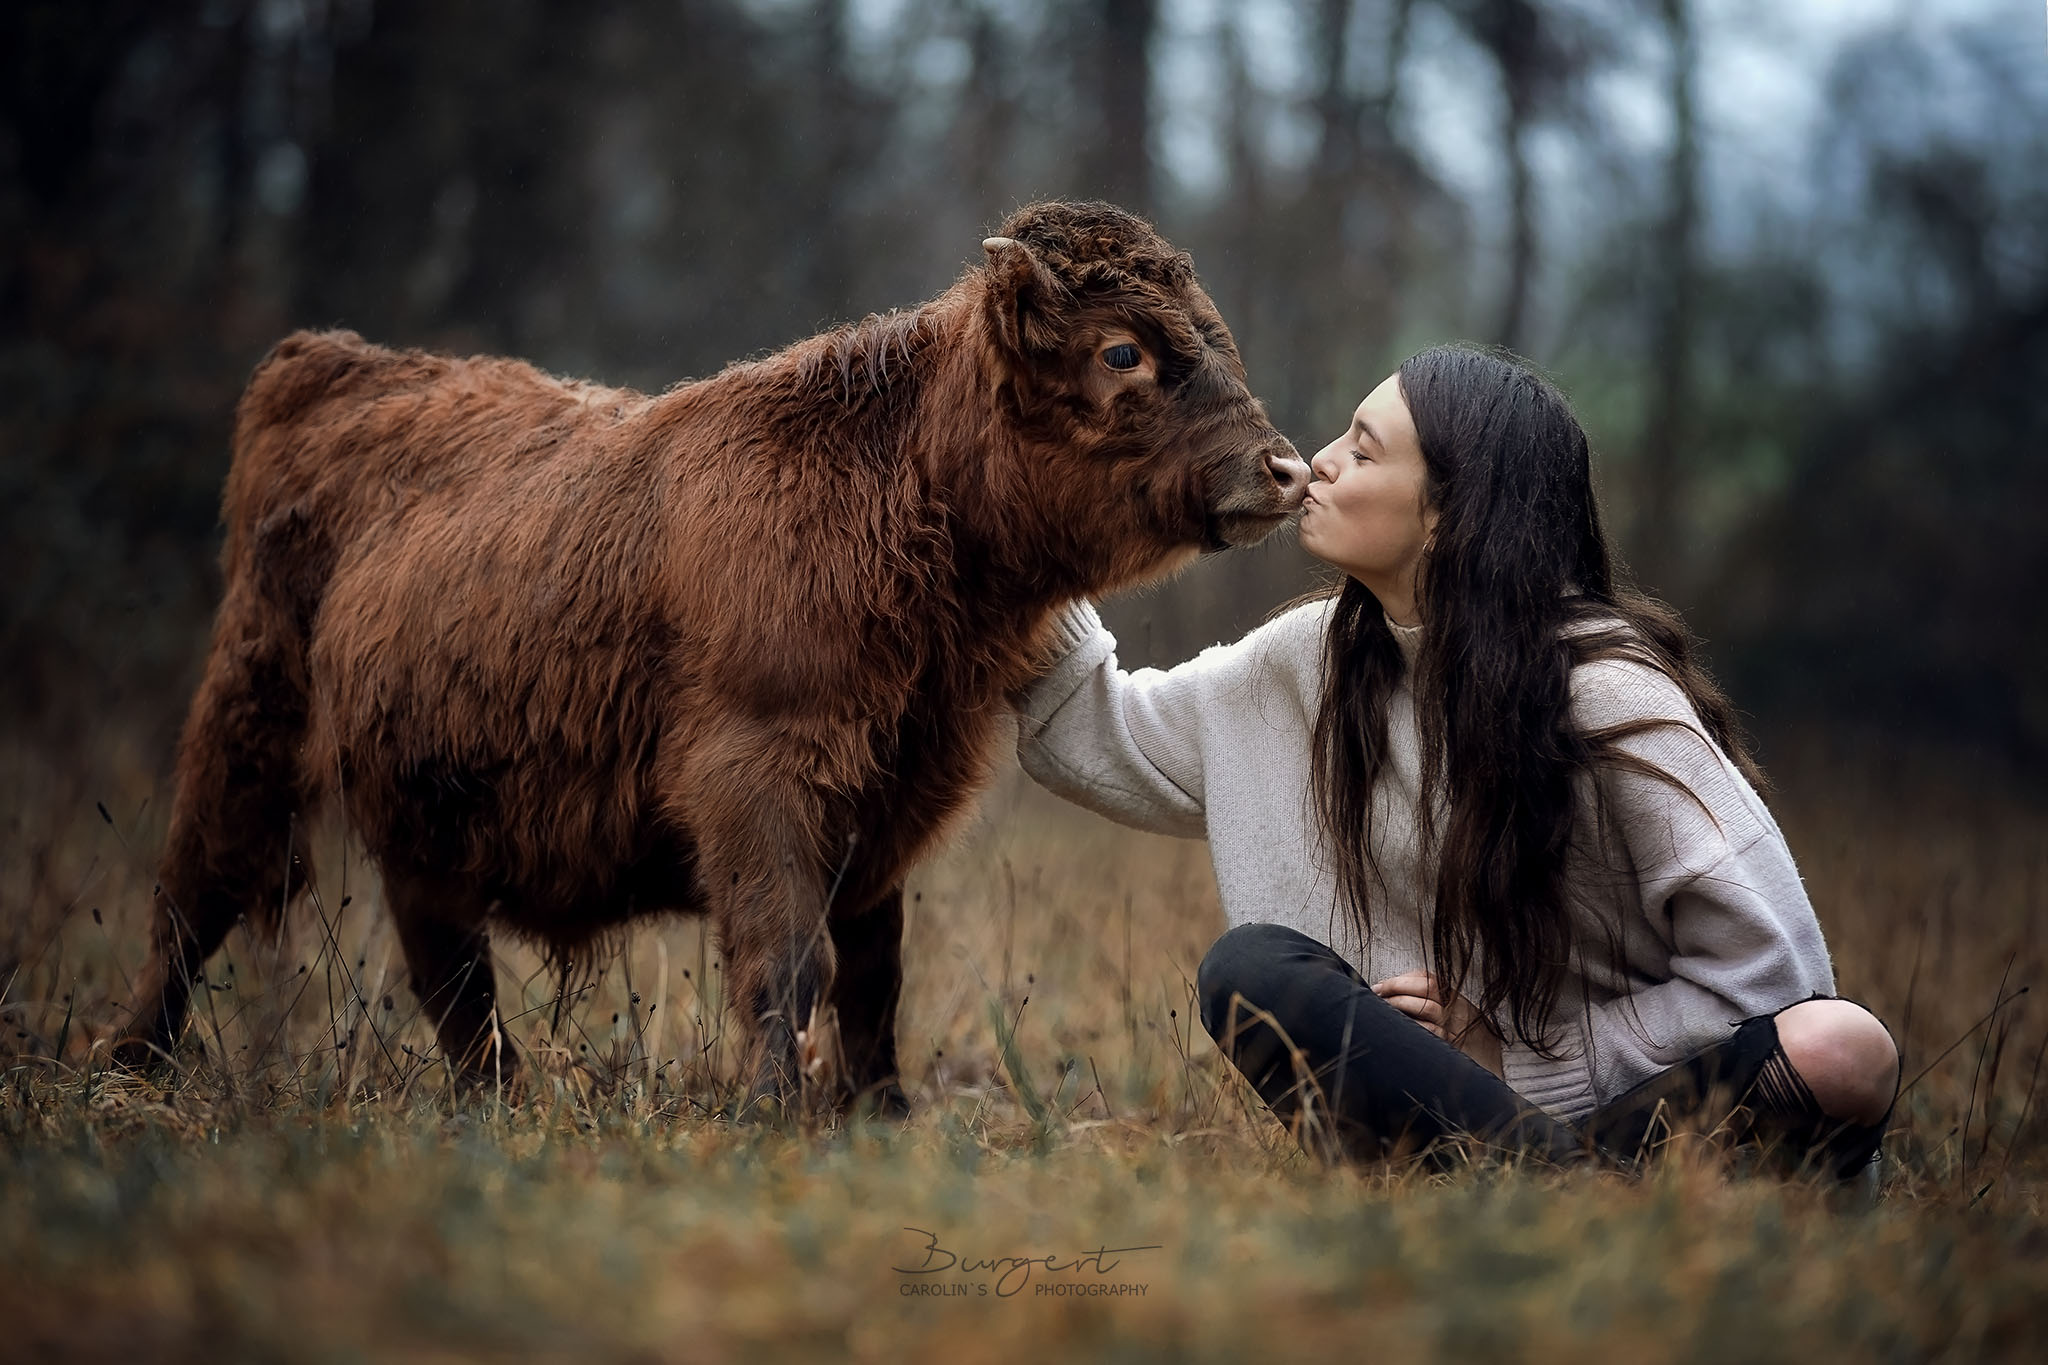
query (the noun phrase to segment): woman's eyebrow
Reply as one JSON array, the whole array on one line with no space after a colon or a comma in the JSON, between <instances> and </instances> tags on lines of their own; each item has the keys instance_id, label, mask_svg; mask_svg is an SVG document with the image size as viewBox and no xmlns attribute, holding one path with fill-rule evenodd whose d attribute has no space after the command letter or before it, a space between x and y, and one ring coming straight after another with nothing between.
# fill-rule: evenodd
<instances>
[{"instance_id":1,"label":"woman's eyebrow","mask_svg":"<svg viewBox=\"0 0 2048 1365\"><path fill-rule=\"evenodd\" d=\"M1361 416L1354 416L1354 427L1359 430L1375 444L1384 449L1385 444L1371 425Z\"/></svg>"}]
</instances>

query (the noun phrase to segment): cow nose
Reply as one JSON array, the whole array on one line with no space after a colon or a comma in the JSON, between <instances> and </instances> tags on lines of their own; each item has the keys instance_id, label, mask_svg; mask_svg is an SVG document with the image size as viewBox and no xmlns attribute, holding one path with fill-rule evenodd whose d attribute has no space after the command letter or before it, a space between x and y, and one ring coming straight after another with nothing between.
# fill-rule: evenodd
<instances>
[{"instance_id":1,"label":"cow nose","mask_svg":"<svg viewBox=\"0 0 2048 1365\"><path fill-rule=\"evenodd\" d=\"M1298 500L1306 490L1311 478L1309 467L1298 456L1291 446L1283 443L1268 450L1265 458L1268 471L1283 495L1291 501Z\"/></svg>"}]
</instances>

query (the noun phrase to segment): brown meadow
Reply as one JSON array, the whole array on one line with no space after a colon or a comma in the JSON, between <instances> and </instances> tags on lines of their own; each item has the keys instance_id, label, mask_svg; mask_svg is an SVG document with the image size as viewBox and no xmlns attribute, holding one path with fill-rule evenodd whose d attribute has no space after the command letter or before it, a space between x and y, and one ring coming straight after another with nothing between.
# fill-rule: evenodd
<instances>
[{"instance_id":1,"label":"brown meadow","mask_svg":"<svg viewBox=\"0 0 2048 1365\"><path fill-rule=\"evenodd\" d=\"M1814 741L1770 747L1778 810L1832 942L1841 990L1876 1009L1903 1043L1907 1079L1875 1204L1743 1171L1685 1141L1647 1178L1559 1177L1484 1163L1449 1175L1313 1164L1220 1065L1188 1009L1193 968L1222 922L1203 846L1130 833L1054 802L1009 771L966 834L908 883L902 1040L913 1118L776 1132L731 1127L713 1111L736 1081L720 962L690 920L637 933L565 986L517 946L498 948L503 1009L532 1066L520 1101L457 1092L407 989L376 877L330 830L314 897L274 944L237 932L213 963L175 1074L150 1082L105 1069L105 1048L139 959L162 806L144 754L102 760L98 793L23 747L7 754L0 999L9 1057L0 1087L0 1355L666 1359L1131 1357L1313 1359L1382 1342L1412 1358L1968 1359L2029 1359L2048 1324L2040 1010L2021 995L2045 965L2035 925L2048 879L2048 802L2025 787L1949 757Z\"/></svg>"}]
</instances>

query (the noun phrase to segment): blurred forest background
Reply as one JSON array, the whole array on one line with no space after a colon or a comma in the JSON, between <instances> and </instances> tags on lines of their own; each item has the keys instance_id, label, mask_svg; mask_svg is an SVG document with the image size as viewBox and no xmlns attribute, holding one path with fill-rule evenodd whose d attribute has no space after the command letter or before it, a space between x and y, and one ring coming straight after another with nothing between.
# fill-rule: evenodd
<instances>
[{"instance_id":1,"label":"blurred forest background","mask_svg":"<svg viewBox=\"0 0 2048 1365\"><path fill-rule=\"evenodd\" d=\"M344 324L383 342L519 354L554 370L656 389L851 317L928 297L955 277L1006 210L1038 196L1099 196L1145 212L1194 255L1282 429L1312 451L1407 350L1459 335L1513 345L1563 380L1596 438L1609 516L1640 579L1685 608L1767 742L1790 726L1954 744L2048 773L2048 42L2040 0L1849 4L1834 0L79 0L11 0L0 16L0 715L28 750L93 756L115 743L163 774L218 591L216 517L232 403L252 363L291 327ZM1168 662L1243 628L1317 580L1296 547L1208 560L1168 588L1111 607L1129 661Z\"/></svg>"}]
</instances>

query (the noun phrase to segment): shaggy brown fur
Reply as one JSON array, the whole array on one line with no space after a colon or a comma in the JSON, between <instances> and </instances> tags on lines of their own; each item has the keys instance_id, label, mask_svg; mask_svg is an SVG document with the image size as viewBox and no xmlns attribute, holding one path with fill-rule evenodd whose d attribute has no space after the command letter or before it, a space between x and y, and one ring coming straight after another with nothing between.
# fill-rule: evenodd
<instances>
[{"instance_id":1,"label":"shaggy brown fur","mask_svg":"<svg viewBox=\"0 0 2048 1365\"><path fill-rule=\"evenodd\" d=\"M183 739L147 982L119 1056L134 1062L176 1042L193 978L238 918L275 916L307 874L306 813L333 799L380 867L411 975L457 1065L489 1072L495 1033L488 928L498 925L564 954L639 915L682 911L713 917L738 1011L756 1027L755 1095L786 1096L795 1080L795 1027L831 1004L852 1088L893 1091L903 876L984 781L1007 694L1025 683L1050 616L1064 602L1157 575L1201 549L1256 541L1296 506L1308 473L1249 392L1231 337L1183 255L1139 220L1105 205L1040 204L1018 212L985 247L988 261L924 306L842 328L656 396L556 379L516 360L390 352L344 332L291 335L259 365L240 404L224 505L226 594Z\"/></svg>"}]
</instances>

